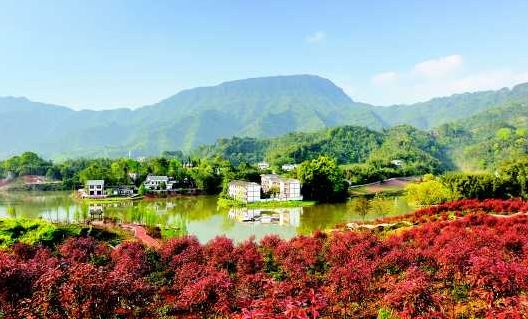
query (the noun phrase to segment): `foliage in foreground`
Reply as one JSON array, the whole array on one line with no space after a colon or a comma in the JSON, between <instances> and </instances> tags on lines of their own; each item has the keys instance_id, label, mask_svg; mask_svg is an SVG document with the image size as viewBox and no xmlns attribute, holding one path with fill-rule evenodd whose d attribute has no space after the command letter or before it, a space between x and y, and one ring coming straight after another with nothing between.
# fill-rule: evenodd
<instances>
[{"instance_id":1,"label":"foliage in foreground","mask_svg":"<svg viewBox=\"0 0 528 319\"><path fill-rule=\"evenodd\" d=\"M169 240L159 251L149 250L137 243L127 242L112 250L105 244L92 238L72 238L55 249L18 244L0 252L0 309L6 318L45 317L49 318L170 317L202 318L206 317L257 318L373 318L469 318L477 317L522 318L528 311L526 292L528 288L528 216L522 215L501 218L485 215L482 211L495 207L500 211L526 210L528 203L520 201L464 201L450 204L454 211L461 209L474 213L454 220L442 218L390 235L380 237L370 232L337 231L330 234L317 233L309 237L299 236L287 241L271 236L258 243L250 240L237 245L225 237L219 237L202 246L193 236ZM447 214L449 209L446 203L440 211L430 210L428 216Z\"/></svg>"}]
</instances>

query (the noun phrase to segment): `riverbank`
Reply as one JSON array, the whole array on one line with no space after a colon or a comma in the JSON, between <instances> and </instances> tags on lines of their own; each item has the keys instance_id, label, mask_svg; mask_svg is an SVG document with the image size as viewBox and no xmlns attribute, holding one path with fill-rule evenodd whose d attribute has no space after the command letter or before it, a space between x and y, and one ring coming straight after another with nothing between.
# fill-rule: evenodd
<instances>
[{"instance_id":1,"label":"riverbank","mask_svg":"<svg viewBox=\"0 0 528 319\"><path fill-rule=\"evenodd\" d=\"M94 198L80 198L76 196L75 197L76 200L83 201L81 202L92 204L90 203L107 204L116 203L120 202L137 201L144 199L144 197L140 195L133 195L135 196L127 197L116 197Z\"/></svg>"},{"instance_id":2,"label":"riverbank","mask_svg":"<svg viewBox=\"0 0 528 319\"><path fill-rule=\"evenodd\" d=\"M72 237L92 237L98 240L106 242L110 245L115 246L125 240L131 238L124 230L114 225L94 225L79 223L53 223L45 220L22 218L0 218L0 248L5 248L13 245L19 243L30 245L43 245L48 247L57 245L61 243L65 240Z\"/></svg>"},{"instance_id":3,"label":"riverbank","mask_svg":"<svg viewBox=\"0 0 528 319\"><path fill-rule=\"evenodd\" d=\"M10 179L0 179L0 192L6 192L39 191L60 191L65 190L64 185L62 181L50 180L44 176L32 175L28 175Z\"/></svg>"},{"instance_id":4,"label":"riverbank","mask_svg":"<svg viewBox=\"0 0 528 319\"><path fill-rule=\"evenodd\" d=\"M217 202L218 207L223 208L280 208L303 207L315 206L318 203L314 201L262 201L250 203L246 203L231 199L224 198L220 197Z\"/></svg>"}]
</instances>

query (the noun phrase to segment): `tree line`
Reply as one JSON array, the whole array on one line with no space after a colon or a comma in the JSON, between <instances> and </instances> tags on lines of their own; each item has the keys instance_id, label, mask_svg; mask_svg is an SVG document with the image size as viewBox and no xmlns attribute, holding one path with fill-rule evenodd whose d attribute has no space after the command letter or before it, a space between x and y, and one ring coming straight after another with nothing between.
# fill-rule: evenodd
<instances>
[{"instance_id":1,"label":"tree line","mask_svg":"<svg viewBox=\"0 0 528 319\"><path fill-rule=\"evenodd\" d=\"M50 179L62 181L65 189L75 189L84 185L87 180L102 179L110 186L134 184L139 187L148 175L158 175L172 177L182 187L194 187L202 190L208 194L218 194L226 190L228 183L233 180L243 180L255 182L260 182L260 175L264 173L270 173L272 170L259 170L256 165L241 163L235 166L230 162L219 157L201 159L192 157L182 162L181 157L168 154L160 157L155 157L138 160L126 158L114 159L101 158L97 159L77 159L56 163L42 159L35 153L27 152L0 162L0 175L5 177L9 174L14 177L26 175L44 175ZM312 160L304 162L295 170L291 172L280 172L290 177L299 178L303 186L302 192L307 200L313 200L323 202L332 202L345 200L347 196L347 184L343 173L336 160L329 157L322 156Z\"/></svg>"},{"instance_id":2,"label":"tree line","mask_svg":"<svg viewBox=\"0 0 528 319\"><path fill-rule=\"evenodd\" d=\"M523 156L517 159L505 161L499 164L493 173L485 172L448 172L439 176L426 175L421 183L417 184L412 184L407 187L407 196L413 201L423 205L430 205L458 199L483 199L498 198L502 199L513 198L519 198L528 199L528 156Z\"/></svg>"}]
</instances>

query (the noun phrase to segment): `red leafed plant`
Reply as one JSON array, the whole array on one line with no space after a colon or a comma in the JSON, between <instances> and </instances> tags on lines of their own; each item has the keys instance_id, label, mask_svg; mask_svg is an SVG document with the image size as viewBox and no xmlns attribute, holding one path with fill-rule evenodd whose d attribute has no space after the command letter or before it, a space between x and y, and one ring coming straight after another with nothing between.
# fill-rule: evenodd
<instances>
[{"instance_id":1,"label":"red leafed plant","mask_svg":"<svg viewBox=\"0 0 528 319\"><path fill-rule=\"evenodd\" d=\"M284 240L276 236L268 236L259 242L251 240L236 244L226 237L219 237L203 245L194 237L183 237L166 241L159 250L148 249L136 242L126 242L114 248L92 238L72 238L55 248L49 248L19 244L0 251L0 317L11 318L199 318L209 317L226 318L379 318L468 318L477 317L500 318L527 318L528 308L528 226L528 203L516 200L462 200L419 210L407 216L390 218L384 221L410 220L413 225L394 231L340 230Z\"/></svg>"}]
</instances>

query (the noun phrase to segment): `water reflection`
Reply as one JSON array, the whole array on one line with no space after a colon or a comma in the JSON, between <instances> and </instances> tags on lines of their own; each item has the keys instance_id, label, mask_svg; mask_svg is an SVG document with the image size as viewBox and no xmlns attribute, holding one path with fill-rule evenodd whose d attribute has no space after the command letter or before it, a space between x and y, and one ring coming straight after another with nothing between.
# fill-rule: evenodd
<instances>
[{"instance_id":1,"label":"water reflection","mask_svg":"<svg viewBox=\"0 0 528 319\"><path fill-rule=\"evenodd\" d=\"M301 220L301 216L303 213L303 207L296 207L294 208L281 208L267 209L233 208L229 210L228 215L231 218L239 222L249 222L261 224L272 224L285 225L297 227L300 226Z\"/></svg>"},{"instance_id":2,"label":"water reflection","mask_svg":"<svg viewBox=\"0 0 528 319\"><path fill-rule=\"evenodd\" d=\"M0 194L0 217L15 217L40 218L56 222L82 222L97 218L111 218L123 223L136 223L153 226L160 226L166 234L194 234L204 243L218 235L225 235L237 241L241 241L253 236L259 239L270 233L286 238L299 234L309 234L318 229L328 229L343 223L361 220L366 220L405 213L413 209L402 197L376 198L366 201L354 199L342 204L327 204L301 208L261 209L219 209L216 204L217 198L213 196L184 197L147 201L100 204L79 203L73 200L68 192L47 192L45 193L16 193Z\"/></svg>"}]
</instances>

